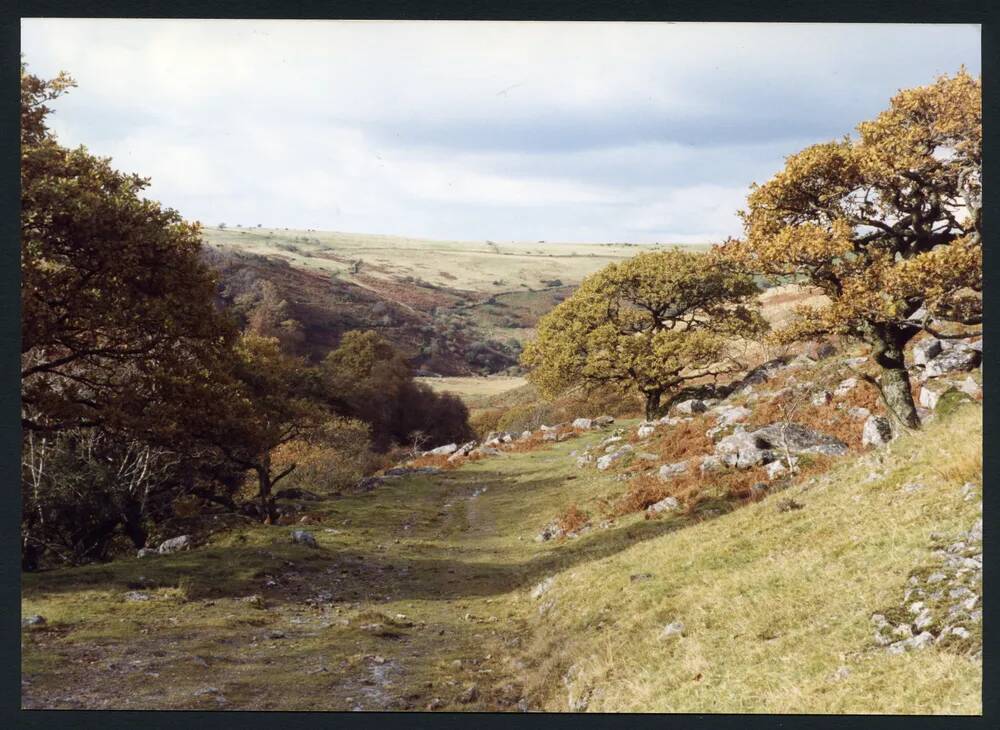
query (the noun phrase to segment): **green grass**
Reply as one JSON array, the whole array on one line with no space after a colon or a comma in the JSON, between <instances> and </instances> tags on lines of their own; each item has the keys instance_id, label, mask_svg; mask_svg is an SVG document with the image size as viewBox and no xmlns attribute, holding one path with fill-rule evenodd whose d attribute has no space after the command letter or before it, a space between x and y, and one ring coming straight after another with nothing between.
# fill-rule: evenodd
<instances>
[{"instance_id":1,"label":"green grass","mask_svg":"<svg viewBox=\"0 0 1000 730\"><path fill-rule=\"evenodd\" d=\"M451 393L459 397L469 406L481 406L487 402L493 397L526 385L527 380L522 377L492 375L487 377L476 376L460 377L443 377L439 378L427 377L416 378L417 381L425 383L437 392L446 392Z\"/></svg>"},{"instance_id":2,"label":"green grass","mask_svg":"<svg viewBox=\"0 0 1000 730\"><path fill-rule=\"evenodd\" d=\"M619 261L651 248L618 244L540 243L499 241L493 246L484 241L444 241L383 235L257 228L238 229L231 226L223 230L207 226L202 232L207 242L253 253L284 257L295 266L312 270L337 273L343 278L353 281L352 262L362 260L361 274L388 277L412 276L436 285L471 291L494 293L544 288L549 280L560 279L567 284L577 284L587 275L615 261Z\"/></svg>"},{"instance_id":3,"label":"green grass","mask_svg":"<svg viewBox=\"0 0 1000 730\"><path fill-rule=\"evenodd\" d=\"M23 631L24 706L32 707L288 709L293 710L379 709L512 710L523 697L533 709L566 710L571 699L587 696L589 711L979 713L981 663L939 648L893 657L871 650L870 612L900 603L907 574L926 560L930 532L969 529L977 507L956 497L961 482L981 480L981 411L969 406L925 432L894 444L878 479L867 481L872 466L847 460L823 478L700 524L683 517L648 520L634 514L574 539L535 543L538 530L572 504L595 513L597 500L623 492L613 474L577 469L568 453L604 436L593 433L539 450L484 459L434 477L413 477L389 483L373 492L323 502L324 523L309 527L322 546L316 551L289 543L290 527L249 525L188 553L23 576L23 613L45 615L47 625ZM668 642L656 639L663 625L677 618L686 623L685 637ZM530 598L530 588L551 575L554 587L539 601ZM791 495L805 507L779 514L775 502ZM155 598L145 602L124 602L127 590L143 590ZM899 485L919 478L927 488L903 495ZM464 704L460 696L474 683L478 699ZM254 593L264 597L263 609L241 599ZM850 673L838 682L830 678L843 665ZM198 691L215 687L226 702ZM309 603L321 591L333 600ZM629 580L639 573L652 573L650 580Z\"/></svg>"}]
</instances>

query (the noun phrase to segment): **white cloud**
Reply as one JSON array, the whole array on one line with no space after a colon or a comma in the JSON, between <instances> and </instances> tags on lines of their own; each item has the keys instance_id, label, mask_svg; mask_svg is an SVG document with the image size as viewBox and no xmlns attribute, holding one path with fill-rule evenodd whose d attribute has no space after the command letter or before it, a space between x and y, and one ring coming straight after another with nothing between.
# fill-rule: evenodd
<instances>
[{"instance_id":1,"label":"white cloud","mask_svg":"<svg viewBox=\"0 0 1000 730\"><path fill-rule=\"evenodd\" d=\"M878 112L898 88L927 82L964 64L979 71L979 31L977 26L875 26L576 23L520 23L26 19L22 26L22 46L31 70L45 77L65 68L80 86L55 104L54 128L66 144L84 143L122 168L152 177L150 194L190 217L206 221L340 229L442 237L550 240L700 240L739 232L735 214L752 179L760 181L780 167L782 157L812 142L849 132L855 123Z\"/></svg>"}]
</instances>

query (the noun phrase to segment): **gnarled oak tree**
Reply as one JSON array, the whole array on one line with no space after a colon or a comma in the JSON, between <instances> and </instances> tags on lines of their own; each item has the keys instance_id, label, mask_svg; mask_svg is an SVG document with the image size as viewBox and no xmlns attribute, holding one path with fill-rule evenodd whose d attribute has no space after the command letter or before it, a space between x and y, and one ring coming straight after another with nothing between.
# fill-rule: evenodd
<instances>
[{"instance_id":1,"label":"gnarled oak tree","mask_svg":"<svg viewBox=\"0 0 1000 730\"><path fill-rule=\"evenodd\" d=\"M739 262L758 273L791 276L821 289L832 302L827 308L801 308L797 322L781 334L787 340L827 333L851 335L873 345L873 359L882 369L878 384L891 411L906 427L919 427L903 353L904 345L923 329L937 333L935 322L981 323L982 259L981 163L982 159L981 83L963 70L953 77L942 77L932 85L901 91L878 117L858 126L859 138L814 145L788 158L784 169L764 185L753 186L744 213L745 239L727 242L721 251L723 258Z\"/></svg>"},{"instance_id":2,"label":"gnarled oak tree","mask_svg":"<svg viewBox=\"0 0 1000 730\"><path fill-rule=\"evenodd\" d=\"M644 253L621 263L611 265L584 280L578 290L539 322L537 338L526 347L521 362L531 370L529 377L549 397L579 385L590 387L612 386L624 391L636 389L645 397L646 418L656 418L676 401L697 393L691 381L735 371L741 366L727 354L727 344L733 336L758 333L765 323L749 305L758 289L751 278L700 254L673 250Z\"/></svg>"}]
</instances>

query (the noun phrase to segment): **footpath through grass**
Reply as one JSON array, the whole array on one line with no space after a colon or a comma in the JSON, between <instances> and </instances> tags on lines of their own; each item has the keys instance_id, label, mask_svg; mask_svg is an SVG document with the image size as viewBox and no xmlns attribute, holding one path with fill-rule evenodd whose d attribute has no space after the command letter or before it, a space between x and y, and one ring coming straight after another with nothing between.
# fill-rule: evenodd
<instances>
[{"instance_id":1,"label":"footpath through grass","mask_svg":"<svg viewBox=\"0 0 1000 730\"><path fill-rule=\"evenodd\" d=\"M591 504L624 491L613 472L579 471L568 453L604 436L593 433L539 450L484 459L440 475L407 477L364 494L319 503L322 523L307 526L321 545L316 549L290 544L291 527L245 526L204 547L182 554L25 575L22 613L44 615L47 624L23 630L23 703L24 707L324 710L553 710L733 712L979 712L982 662L934 648L892 657L872 649L869 615L901 599L908 573L927 555L930 531L968 530L980 504L957 497L964 481L981 482L981 411L970 406L953 418L862 462L844 463L812 485L806 484L698 525L681 516L650 520L634 515L568 540L535 542L539 529L572 504ZM682 620L684 635L670 642L657 639L665 623ZM791 495L803 508L778 513L776 503ZM900 491L902 483L920 480L926 487L912 494ZM551 576L551 588L534 598L531 589Z\"/></svg>"}]
</instances>

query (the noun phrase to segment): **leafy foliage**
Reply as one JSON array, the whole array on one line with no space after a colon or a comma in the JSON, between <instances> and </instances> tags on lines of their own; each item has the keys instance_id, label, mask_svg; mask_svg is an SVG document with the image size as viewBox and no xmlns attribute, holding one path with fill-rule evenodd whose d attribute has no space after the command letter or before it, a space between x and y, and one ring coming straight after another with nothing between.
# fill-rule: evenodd
<instances>
[{"instance_id":1,"label":"leafy foliage","mask_svg":"<svg viewBox=\"0 0 1000 730\"><path fill-rule=\"evenodd\" d=\"M525 348L521 363L532 370L528 376L549 397L581 384L596 387L611 386L625 392L637 389L645 398L648 418L660 413L662 396L669 395L669 403L688 394L690 382L738 370L741 365L726 353L728 338L760 332L766 325L749 303L758 290L750 277L699 255L676 250L641 254L625 262L609 266L585 280L577 291L539 322L538 337Z\"/></svg>"},{"instance_id":2,"label":"leafy foliage","mask_svg":"<svg viewBox=\"0 0 1000 730\"><path fill-rule=\"evenodd\" d=\"M821 289L832 300L829 307L800 309L798 321L780 333L785 341L832 332L857 337L873 345L874 360L884 369L880 384L893 413L910 428L918 425L901 350L922 328L935 332L936 322L980 323L982 315L982 116L981 83L962 70L953 77L942 77L932 85L901 91L879 116L858 126L859 137L814 145L788 158L784 169L764 185L753 186L743 215L745 239L726 242L716 259L740 263L752 271L774 276L793 276Z\"/></svg>"}]
</instances>

